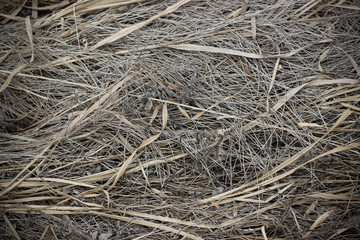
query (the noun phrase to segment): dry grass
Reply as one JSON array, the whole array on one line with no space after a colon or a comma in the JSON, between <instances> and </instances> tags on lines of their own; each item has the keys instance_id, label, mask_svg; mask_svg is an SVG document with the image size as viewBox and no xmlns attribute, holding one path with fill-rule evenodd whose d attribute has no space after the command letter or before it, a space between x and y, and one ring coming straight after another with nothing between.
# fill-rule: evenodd
<instances>
[{"instance_id":1,"label":"dry grass","mask_svg":"<svg viewBox=\"0 0 360 240\"><path fill-rule=\"evenodd\" d=\"M360 88L360 3L354 0L269 1L158 1L130 0L50 1L34 0L3 2L0 14L0 108L0 204L1 210L0 239L7 239L315 239L360 239L360 178L359 104Z\"/></svg>"}]
</instances>

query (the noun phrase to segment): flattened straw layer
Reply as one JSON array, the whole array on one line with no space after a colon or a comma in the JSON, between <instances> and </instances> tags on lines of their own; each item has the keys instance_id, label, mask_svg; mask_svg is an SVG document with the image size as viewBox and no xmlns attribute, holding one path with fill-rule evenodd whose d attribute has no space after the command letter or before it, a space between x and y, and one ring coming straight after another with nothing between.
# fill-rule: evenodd
<instances>
[{"instance_id":1,"label":"flattened straw layer","mask_svg":"<svg viewBox=\"0 0 360 240\"><path fill-rule=\"evenodd\" d=\"M169 239L178 238L201 239L359 239L360 197L358 189L360 165L359 92L359 1L244 1L141 1L137 0L123 1L101 0L79 1L15 1L0 8L0 63L0 205L1 213L0 238L31 239Z\"/></svg>"}]
</instances>

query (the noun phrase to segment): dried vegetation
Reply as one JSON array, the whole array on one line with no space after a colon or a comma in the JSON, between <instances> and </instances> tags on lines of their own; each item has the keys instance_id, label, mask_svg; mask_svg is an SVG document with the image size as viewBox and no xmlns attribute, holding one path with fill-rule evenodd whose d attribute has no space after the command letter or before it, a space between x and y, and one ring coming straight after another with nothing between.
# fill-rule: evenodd
<instances>
[{"instance_id":1,"label":"dried vegetation","mask_svg":"<svg viewBox=\"0 0 360 240\"><path fill-rule=\"evenodd\" d=\"M10 2L2 0L0 35L0 104L1 110L0 157L0 206L1 210L0 239L290 239L360 239L359 150L360 83L360 2L355 0L202 1L198 0L163 1L119 0L59 1L27 0Z\"/></svg>"}]
</instances>

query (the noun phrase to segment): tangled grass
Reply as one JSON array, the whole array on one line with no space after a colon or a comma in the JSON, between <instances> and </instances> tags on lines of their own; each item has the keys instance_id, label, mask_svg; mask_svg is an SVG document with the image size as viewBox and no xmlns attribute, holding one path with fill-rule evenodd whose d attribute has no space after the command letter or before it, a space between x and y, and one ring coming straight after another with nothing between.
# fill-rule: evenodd
<instances>
[{"instance_id":1,"label":"tangled grass","mask_svg":"<svg viewBox=\"0 0 360 240\"><path fill-rule=\"evenodd\" d=\"M0 238L6 239L220 239L358 239L360 235L359 188L360 162L359 119L360 5L358 1L260 1L156 1L133 0L47 1L8 2L1 7L0 50L0 128L0 203L1 211Z\"/></svg>"}]
</instances>

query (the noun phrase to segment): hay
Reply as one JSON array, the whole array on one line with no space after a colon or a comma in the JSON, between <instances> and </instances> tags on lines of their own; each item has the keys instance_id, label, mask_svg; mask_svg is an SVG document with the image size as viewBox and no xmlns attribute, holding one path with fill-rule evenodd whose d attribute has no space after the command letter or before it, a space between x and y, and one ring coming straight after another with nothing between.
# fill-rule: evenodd
<instances>
[{"instance_id":1,"label":"hay","mask_svg":"<svg viewBox=\"0 0 360 240\"><path fill-rule=\"evenodd\" d=\"M0 204L1 210L0 239L299 239L358 239L360 235L359 151L360 37L360 6L358 1L223 1L150 1L136 0L44 1L7 2L1 9L0 49L0 127Z\"/></svg>"}]
</instances>

